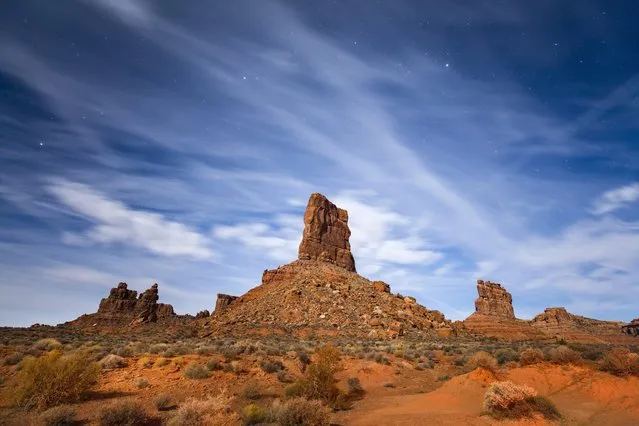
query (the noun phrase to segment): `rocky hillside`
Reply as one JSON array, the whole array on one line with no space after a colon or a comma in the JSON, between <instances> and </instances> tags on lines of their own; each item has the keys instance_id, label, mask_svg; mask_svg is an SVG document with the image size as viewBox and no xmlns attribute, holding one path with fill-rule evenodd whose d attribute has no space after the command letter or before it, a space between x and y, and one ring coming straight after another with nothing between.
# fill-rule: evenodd
<instances>
[{"instance_id":1,"label":"rocky hillside","mask_svg":"<svg viewBox=\"0 0 639 426\"><path fill-rule=\"evenodd\" d=\"M311 195L304 217L305 228L299 248L298 260L273 270L264 271L261 284L240 297L219 294L215 312L205 326L213 333L239 333L287 332L349 335L376 338L392 338L409 333L444 336L455 335L461 331L462 326L445 319L444 315L438 311L429 310L416 302L414 298L391 293L390 286L382 281L371 281L357 274L349 243L348 212L337 207L322 195L317 193Z\"/></svg>"}]
</instances>

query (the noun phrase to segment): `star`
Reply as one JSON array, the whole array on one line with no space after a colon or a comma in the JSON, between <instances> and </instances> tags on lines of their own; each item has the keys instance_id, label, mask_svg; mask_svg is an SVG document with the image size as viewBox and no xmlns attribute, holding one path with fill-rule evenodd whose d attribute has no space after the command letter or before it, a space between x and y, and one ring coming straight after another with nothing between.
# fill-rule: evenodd
<instances>
[{"instance_id":1,"label":"star","mask_svg":"<svg viewBox=\"0 0 639 426\"><path fill-rule=\"evenodd\" d=\"M450 64L448 63L446 63L445 66L447 68L449 68Z\"/></svg>"},{"instance_id":2,"label":"star","mask_svg":"<svg viewBox=\"0 0 639 426\"><path fill-rule=\"evenodd\" d=\"M243 76L243 80L246 80L246 76Z\"/></svg>"},{"instance_id":3,"label":"star","mask_svg":"<svg viewBox=\"0 0 639 426\"><path fill-rule=\"evenodd\" d=\"M40 142L39 145L42 146L45 144L42 142Z\"/></svg>"}]
</instances>

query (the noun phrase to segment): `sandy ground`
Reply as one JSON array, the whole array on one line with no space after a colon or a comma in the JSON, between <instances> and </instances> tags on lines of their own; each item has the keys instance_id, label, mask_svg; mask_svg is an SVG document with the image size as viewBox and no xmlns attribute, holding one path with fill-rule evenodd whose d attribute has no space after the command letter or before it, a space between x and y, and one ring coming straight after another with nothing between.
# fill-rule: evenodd
<instances>
[{"instance_id":1,"label":"sandy ground","mask_svg":"<svg viewBox=\"0 0 639 426\"><path fill-rule=\"evenodd\" d=\"M347 377L358 377L366 393L362 399L355 402L351 410L333 414L333 423L343 425L528 425L542 425L551 424L572 425L621 426L639 425L639 377L620 378L584 367L543 364L504 370L496 376L481 369L443 381L437 380L444 374L453 375L454 367L440 364L433 370L415 370L408 362L394 358L392 365L382 365L368 360L344 359L340 385L345 389ZM243 398L242 389L249 383L257 384L263 396L257 403L267 407L274 399L283 398L285 384L279 382L275 375L260 370L257 358L248 356L235 362L240 373L214 371L209 378L198 380L187 379L183 375L183 367L193 360L201 363L222 357L187 355L177 364L146 368L139 363L137 358L129 359L129 367L103 372L99 388L88 400L74 405L83 424L93 424L96 412L115 400L125 398L135 399L157 418L157 424L172 412L159 413L153 406L153 399L158 395L168 393L177 405L191 397L202 398L225 391L236 398L231 409L238 410L250 402ZM548 422L543 419L498 422L481 414L484 394L489 385L496 380L506 380L531 386L556 404L563 417L559 422ZM0 401L0 424L30 425L33 416L9 407L6 383ZM281 357L287 369L295 376L301 375L298 363L292 355ZM144 379L149 385L141 389L136 387L136 379Z\"/></svg>"}]
</instances>

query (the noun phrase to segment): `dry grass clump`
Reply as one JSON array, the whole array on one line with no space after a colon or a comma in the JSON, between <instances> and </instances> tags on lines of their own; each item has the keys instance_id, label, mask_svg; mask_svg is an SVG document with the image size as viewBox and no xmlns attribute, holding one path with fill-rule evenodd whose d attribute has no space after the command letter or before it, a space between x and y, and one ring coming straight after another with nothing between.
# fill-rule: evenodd
<instances>
[{"instance_id":1,"label":"dry grass clump","mask_svg":"<svg viewBox=\"0 0 639 426\"><path fill-rule=\"evenodd\" d=\"M39 340L34 344L35 348L44 351L50 351L56 349L62 348L62 344L57 340L52 338L45 338Z\"/></svg>"},{"instance_id":2,"label":"dry grass clump","mask_svg":"<svg viewBox=\"0 0 639 426\"><path fill-rule=\"evenodd\" d=\"M179 407L174 416L167 422L167 426L214 426L236 425L237 417L231 414L229 407L230 402L223 393L215 397L210 397L205 400L189 399Z\"/></svg>"},{"instance_id":3,"label":"dry grass clump","mask_svg":"<svg viewBox=\"0 0 639 426\"><path fill-rule=\"evenodd\" d=\"M618 376L635 375L639 375L639 357L636 353L630 352L627 348L617 347L619 348L614 348L604 354L603 358L600 365L601 370L609 372Z\"/></svg>"},{"instance_id":4,"label":"dry grass clump","mask_svg":"<svg viewBox=\"0 0 639 426\"><path fill-rule=\"evenodd\" d=\"M535 413L540 413L547 419L557 419L561 416L553 403L545 397L539 396L535 390L528 386L524 386L517 385L511 382L494 382L485 394L484 407L487 413L494 418L499 419L530 417Z\"/></svg>"},{"instance_id":5,"label":"dry grass clump","mask_svg":"<svg viewBox=\"0 0 639 426\"><path fill-rule=\"evenodd\" d=\"M267 373L275 373L279 371L284 369L282 362L278 361L264 360L260 362L260 365L261 369Z\"/></svg>"},{"instance_id":6,"label":"dry grass clump","mask_svg":"<svg viewBox=\"0 0 639 426\"><path fill-rule=\"evenodd\" d=\"M43 412L40 416L39 420L41 425L46 426L70 426L76 424L76 411L72 407L66 406L59 406L47 410Z\"/></svg>"},{"instance_id":7,"label":"dry grass clump","mask_svg":"<svg viewBox=\"0 0 639 426\"><path fill-rule=\"evenodd\" d=\"M244 425L256 425L266 423L269 419L269 414L267 410L255 404L250 404L242 409L242 420Z\"/></svg>"},{"instance_id":8,"label":"dry grass clump","mask_svg":"<svg viewBox=\"0 0 639 426\"><path fill-rule=\"evenodd\" d=\"M560 364L575 364L579 363L582 359L580 354L567 346L562 345L550 351L550 360L555 363Z\"/></svg>"},{"instance_id":9,"label":"dry grass clump","mask_svg":"<svg viewBox=\"0 0 639 426\"><path fill-rule=\"evenodd\" d=\"M87 353L81 352L66 356L62 356L61 352L56 349L38 358L28 357L24 359L12 393L13 400L16 405L27 408L47 408L66 402L72 402L76 400L96 383L99 377L100 367Z\"/></svg>"},{"instance_id":10,"label":"dry grass clump","mask_svg":"<svg viewBox=\"0 0 639 426\"><path fill-rule=\"evenodd\" d=\"M279 425L284 426L297 426L301 425L308 426L326 426L330 425L330 411L320 401L314 400L310 401L304 398L296 398L288 401L284 404L278 407L273 407L273 416Z\"/></svg>"},{"instance_id":11,"label":"dry grass clump","mask_svg":"<svg viewBox=\"0 0 639 426\"><path fill-rule=\"evenodd\" d=\"M191 362L186 368L184 372L184 376L190 379L202 379L207 378L210 376L209 372L206 367L195 362Z\"/></svg>"},{"instance_id":12,"label":"dry grass clump","mask_svg":"<svg viewBox=\"0 0 639 426\"><path fill-rule=\"evenodd\" d=\"M255 382L250 382L243 388L242 393L243 397L247 399L248 400L257 400L261 398L262 394L258 386Z\"/></svg>"},{"instance_id":13,"label":"dry grass clump","mask_svg":"<svg viewBox=\"0 0 639 426\"><path fill-rule=\"evenodd\" d=\"M526 348L521 351L519 357L519 361L522 366L530 365L539 363L544 360L544 356L543 352L539 349L535 348Z\"/></svg>"},{"instance_id":14,"label":"dry grass clump","mask_svg":"<svg viewBox=\"0 0 639 426\"><path fill-rule=\"evenodd\" d=\"M159 411L164 411L170 409L173 405L171 395L167 393L163 394L161 394L156 397L153 402L155 407Z\"/></svg>"},{"instance_id":15,"label":"dry grass clump","mask_svg":"<svg viewBox=\"0 0 639 426\"><path fill-rule=\"evenodd\" d=\"M118 355L113 354L109 354L104 357L100 362L101 367L105 369L109 369L122 368L127 366L126 360L122 357Z\"/></svg>"},{"instance_id":16,"label":"dry grass clump","mask_svg":"<svg viewBox=\"0 0 639 426\"><path fill-rule=\"evenodd\" d=\"M143 357L138 360L138 365L142 366L144 368L149 368L153 366L153 361L148 357Z\"/></svg>"},{"instance_id":17,"label":"dry grass clump","mask_svg":"<svg viewBox=\"0 0 639 426\"><path fill-rule=\"evenodd\" d=\"M11 354L4 358L3 360L3 364L7 366L12 366L18 364L24 358L24 354L17 352L12 354Z\"/></svg>"},{"instance_id":18,"label":"dry grass clump","mask_svg":"<svg viewBox=\"0 0 639 426\"><path fill-rule=\"evenodd\" d=\"M474 354L468 359L467 364L470 369L474 370L477 368L482 368L494 374L498 371L498 365L496 360L493 356L486 352L481 351Z\"/></svg>"},{"instance_id":19,"label":"dry grass clump","mask_svg":"<svg viewBox=\"0 0 639 426\"><path fill-rule=\"evenodd\" d=\"M123 401L117 401L112 403L101 410L98 416L98 422L99 426L141 426L146 424L151 420L140 404L131 400L125 400Z\"/></svg>"}]
</instances>

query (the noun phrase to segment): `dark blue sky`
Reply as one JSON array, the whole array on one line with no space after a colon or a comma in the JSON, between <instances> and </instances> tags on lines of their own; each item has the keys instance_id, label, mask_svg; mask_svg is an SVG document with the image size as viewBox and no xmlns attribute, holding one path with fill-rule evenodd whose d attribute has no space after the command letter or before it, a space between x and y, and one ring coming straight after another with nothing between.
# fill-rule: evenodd
<instances>
[{"instance_id":1,"label":"dark blue sky","mask_svg":"<svg viewBox=\"0 0 639 426\"><path fill-rule=\"evenodd\" d=\"M0 324L58 323L95 310L100 299L121 279L140 290L159 282L161 299L185 314L212 307L216 292L239 294L258 284L263 270L294 260L302 229L302 213L309 193L318 191L349 210L354 254L360 272L459 320L472 312L476 278L500 281L513 293L517 316L528 318L550 306L563 305L576 314L626 321L639 315L634 302L639 294L639 50L638 3L631 1L379 1L174 1L106 0L64 1L6 0L0 9Z\"/></svg>"}]
</instances>

